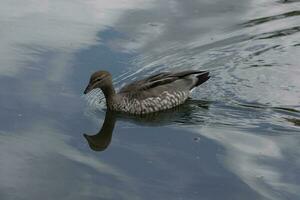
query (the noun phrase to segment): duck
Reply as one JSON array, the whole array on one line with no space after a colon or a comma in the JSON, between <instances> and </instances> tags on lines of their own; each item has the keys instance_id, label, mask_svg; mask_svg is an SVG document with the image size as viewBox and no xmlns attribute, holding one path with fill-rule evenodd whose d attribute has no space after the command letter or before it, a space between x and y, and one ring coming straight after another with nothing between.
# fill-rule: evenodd
<instances>
[{"instance_id":1,"label":"duck","mask_svg":"<svg viewBox=\"0 0 300 200\"><path fill-rule=\"evenodd\" d=\"M177 72L161 72L150 76L140 80L137 80L123 87L117 92L114 87L111 74L109 72L100 70L93 73L83 94L87 94L94 89L100 88L105 96L106 104L108 110L137 115L147 114L166 110L177 106L184 103L189 97L192 90L207 81L210 77L208 71L188 70Z\"/></svg>"}]
</instances>

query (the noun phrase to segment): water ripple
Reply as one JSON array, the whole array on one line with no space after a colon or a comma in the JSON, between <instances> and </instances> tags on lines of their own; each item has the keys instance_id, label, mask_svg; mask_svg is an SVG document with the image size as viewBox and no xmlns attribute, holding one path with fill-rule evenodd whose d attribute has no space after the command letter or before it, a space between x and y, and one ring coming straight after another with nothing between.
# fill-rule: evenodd
<instances>
[{"instance_id":1,"label":"water ripple","mask_svg":"<svg viewBox=\"0 0 300 200\"><path fill-rule=\"evenodd\" d=\"M290 11L285 13L272 16L257 18L258 19L253 19L241 24L241 26L246 27L251 27L262 24L268 22L276 20L278 20L290 17L298 16L300 15L300 11L298 10L294 10L296 11Z\"/></svg>"}]
</instances>

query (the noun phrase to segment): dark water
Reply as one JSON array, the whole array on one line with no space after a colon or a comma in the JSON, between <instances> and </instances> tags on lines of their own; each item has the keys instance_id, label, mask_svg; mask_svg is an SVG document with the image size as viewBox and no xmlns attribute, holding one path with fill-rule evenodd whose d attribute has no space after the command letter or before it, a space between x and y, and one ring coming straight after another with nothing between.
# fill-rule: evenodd
<instances>
[{"instance_id":1,"label":"dark water","mask_svg":"<svg viewBox=\"0 0 300 200\"><path fill-rule=\"evenodd\" d=\"M146 1L136 0L112 1L9 1L0 2L0 111L0 200L33 199L184 199L226 199L230 200L277 199L300 199L300 65L300 1L294 0L285 2L277 0L227 0ZM117 88L135 79L161 71L192 69L210 70L212 78L193 93L193 99L173 110L142 118L135 118L106 113L103 101L99 102L100 92L96 90L86 98L82 94L91 73L99 69L111 71ZM97 135L106 117L107 121L101 133Z\"/></svg>"}]
</instances>

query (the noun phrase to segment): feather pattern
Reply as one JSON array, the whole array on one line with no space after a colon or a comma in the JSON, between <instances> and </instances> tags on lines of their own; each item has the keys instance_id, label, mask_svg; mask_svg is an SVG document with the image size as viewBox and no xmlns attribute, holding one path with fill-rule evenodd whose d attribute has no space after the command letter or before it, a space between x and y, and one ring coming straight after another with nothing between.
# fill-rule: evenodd
<instances>
[{"instance_id":1,"label":"feather pattern","mask_svg":"<svg viewBox=\"0 0 300 200\"><path fill-rule=\"evenodd\" d=\"M121 99L120 103L116 105L116 110L120 110L126 112L134 114L144 114L169 109L176 106L182 104L189 96L191 88L192 90L198 84L200 79L204 82L209 79L208 72L202 71L182 71L184 72L175 73L165 72L149 77L145 79L136 81L122 88L119 93Z\"/></svg>"}]
</instances>

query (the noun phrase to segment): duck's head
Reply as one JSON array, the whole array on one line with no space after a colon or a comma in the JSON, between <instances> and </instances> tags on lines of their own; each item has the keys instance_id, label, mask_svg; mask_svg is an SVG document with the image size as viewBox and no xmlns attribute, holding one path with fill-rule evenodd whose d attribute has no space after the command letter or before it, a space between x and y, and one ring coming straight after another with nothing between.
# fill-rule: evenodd
<instances>
[{"instance_id":1,"label":"duck's head","mask_svg":"<svg viewBox=\"0 0 300 200\"><path fill-rule=\"evenodd\" d=\"M112 84L112 80L111 75L109 72L105 71L97 71L91 75L89 83L84 92L84 94L86 94L90 92L92 90L96 88L103 88L111 85Z\"/></svg>"}]
</instances>

